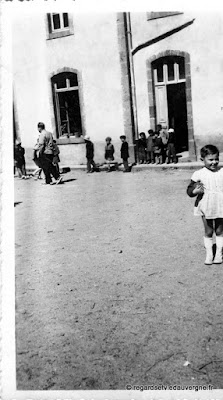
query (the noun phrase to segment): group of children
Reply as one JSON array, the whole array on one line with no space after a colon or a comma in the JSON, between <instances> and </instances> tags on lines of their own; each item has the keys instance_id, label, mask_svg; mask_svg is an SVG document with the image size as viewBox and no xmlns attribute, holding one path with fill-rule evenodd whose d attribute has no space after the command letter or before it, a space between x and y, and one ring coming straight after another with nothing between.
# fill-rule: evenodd
<instances>
[{"instance_id":1,"label":"group of children","mask_svg":"<svg viewBox=\"0 0 223 400\"><path fill-rule=\"evenodd\" d=\"M147 163L152 163L161 164L166 162L168 164L171 162L177 163L176 146L176 136L173 128L171 128L167 131L163 129L161 125L157 125L157 129L155 133L152 129L148 130L148 139L143 131L141 132L137 141L137 150L138 160L140 164Z\"/></svg>"},{"instance_id":2,"label":"group of children","mask_svg":"<svg viewBox=\"0 0 223 400\"><path fill-rule=\"evenodd\" d=\"M93 159L94 157L94 144L91 142L90 137L85 137L86 147L87 169L87 173L91 173L97 170L96 164L95 163ZM130 172L131 170L131 165L130 167L128 163L129 153L129 148L128 143L126 140L126 136L121 134L120 138L121 142L122 142L120 151L123 164L124 168L123 172ZM106 142L105 149L105 153L104 155L107 166L108 167L107 172L111 172L111 167L114 162L114 155L115 151L114 147L112 143L112 138L110 137L106 137L105 142Z\"/></svg>"},{"instance_id":3,"label":"group of children","mask_svg":"<svg viewBox=\"0 0 223 400\"><path fill-rule=\"evenodd\" d=\"M204 163L204 167L194 172L191 178L190 183L187 188L187 194L191 197L196 197L194 211L194 215L202 217L204 228L204 245L206 249L206 255L205 264L208 265L222 263L223 239L223 168L219 168L219 151L217 147L212 145L206 145L200 150L201 159ZM25 151L19 140L14 147L14 156L15 164L20 178L24 179L28 178L26 171L25 158ZM147 141L147 153L149 162L153 162L153 152L156 157L162 157L162 152L159 153L156 147L157 143L156 139L160 138L160 134L154 134L150 129ZM94 160L94 146L89 137L85 137L86 144L87 172L92 172L97 169ZM122 143L120 151L124 167L124 172L130 172L132 168L128 166L129 149L125 134L119 137ZM105 159L108 166L108 171L111 171L111 165L114 161L114 155L115 151L111 137L107 137L105 148ZM38 141L34 149L34 161L38 167L33 175L41 178L42 168L38 153ZM54 154L53 163L59 170L59 149L54 139ZM167 149L171 152L172 142L171 135L169 135L167 142ZM216 252L214 257L213 253L213 245L214 235L216 243ZM145 138L141 136L141 140L145 142ZM139 153L141 157L144 153Z\"/></svg>"}]
</instances>

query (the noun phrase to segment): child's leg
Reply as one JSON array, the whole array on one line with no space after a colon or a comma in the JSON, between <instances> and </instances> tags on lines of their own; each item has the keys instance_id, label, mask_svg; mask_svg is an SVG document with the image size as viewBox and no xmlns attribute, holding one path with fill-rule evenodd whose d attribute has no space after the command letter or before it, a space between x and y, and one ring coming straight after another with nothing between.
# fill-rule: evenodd
<instances>
[{"instance_id":1,"label":"child's leg","mask_svg":"<svg viewBox=\"0 0 223 400\"><path fill-rule=\"evenodd\" d=\"M213 237L214 227L213 220L211 219L207 219L204 217L202 217L203 222L205 231L204 241L204 245L206 249L206 255L205 264L208 265L212 264L213 260Z\"/></svg>"},{"instance_id":2,"label":"child's leg","mask_svg":"<svg viewBox=\"0 0 223 400\"><path fill-rule=\"evenodd\" d=\"M19 166L17 166L17 169L19 178L22 178L23 174L22 173L21 167Z\"/></svg>"},{"instance_id":3,"label":"child's leg","mask_svg":"<svg viewBox=\"0 0 223 400\"><path fill-rule=\"evenodd\" d=\"M223 240L223 218L217 218L219 219L215 219L215 224L216 242L216 252L214 260L214 263L219 264L217 263L222 263L222 258Z\"/></svg>"}]
</instances>

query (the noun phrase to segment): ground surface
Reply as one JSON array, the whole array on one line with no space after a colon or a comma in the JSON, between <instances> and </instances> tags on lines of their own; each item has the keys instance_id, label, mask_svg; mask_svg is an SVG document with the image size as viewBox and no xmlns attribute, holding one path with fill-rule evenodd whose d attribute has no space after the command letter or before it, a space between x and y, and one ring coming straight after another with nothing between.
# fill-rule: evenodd
<instances>
[{"instance_id":1,"label":"ground surface","mask_svg":"<svg viewBox=\"0 0 223 400\"><path fill-rule=\"evenodd\" d=\"M204 266L203 230L200 219L193 216L193 200L186 196L185 191L193 170L142 171L125 174L121 172L86 174L82 171L72 172L64 176L65 184L56 186L42 186L39 181L15 179L16 263L16 328L17 350L17 389L34 390L125 389L126 385L179 384L210 384L217 388L223 388L223 346L222 285L223 265ZM184 366L185 361L191 362L188 366Z\"/></svg>"}]
</instances>

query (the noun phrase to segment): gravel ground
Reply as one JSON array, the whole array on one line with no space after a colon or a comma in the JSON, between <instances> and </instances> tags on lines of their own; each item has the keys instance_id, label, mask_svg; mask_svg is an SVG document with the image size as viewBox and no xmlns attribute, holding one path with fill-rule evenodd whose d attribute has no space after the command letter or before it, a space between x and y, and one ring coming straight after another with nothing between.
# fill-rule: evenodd
<instances>
[{"instance_id":1,"label":"gravel ground","mask_svg":"<svg viewBox=\"0 0 223 400\"><path fill-rule=\"evenodd\" d=\"M211 385L215 388L223 388L223 338L222 287L223 265L204 266L203 230L201 220L193 216L193 201L185 193L192 171L171 169L134 172L127 174L119 172L87 174L82 171L66 173L63 185L42 186L40 181L15 179L16 314L17 390L36 390L125 389L127 385L179 384L184 385Z\"/></svg>"}]
</instances>

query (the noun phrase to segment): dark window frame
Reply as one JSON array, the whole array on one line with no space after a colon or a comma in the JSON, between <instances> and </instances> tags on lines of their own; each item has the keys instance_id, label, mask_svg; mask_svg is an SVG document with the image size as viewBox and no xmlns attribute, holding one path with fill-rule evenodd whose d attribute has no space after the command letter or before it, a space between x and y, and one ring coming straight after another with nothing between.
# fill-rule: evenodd
<instances>
[{"instance_id":1,"label":"dark window frame","mask_svg":"<svg viewBox=\"0 0 223 400\"><path fill-rule=\"evenodd\" d=\"M65 137L75 137L78 132L79 137L83 132L83 121L81 101L80 85L79 84L78 72L63 71L56 74L51 77L51 85L53 94L54 112L55 117L56 125L57 138L63 142ZM61 116L60 110L59 99L59 94L62 93L68 92L70 91L72 92L77 91L78 95L79 108L80 118L80 130L71 133L69 125L69 117L68 115L67 126L69 128L68 132L63 132ZM63 76L65 77L66 85L60 88L57 87L57 81ZM72 78L74 78L75 83L74 87L71 83Z\"/></svg>"}]
</instances>

